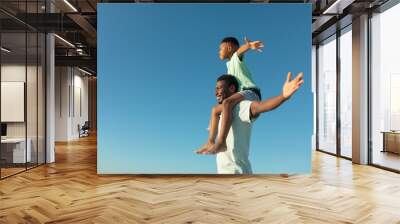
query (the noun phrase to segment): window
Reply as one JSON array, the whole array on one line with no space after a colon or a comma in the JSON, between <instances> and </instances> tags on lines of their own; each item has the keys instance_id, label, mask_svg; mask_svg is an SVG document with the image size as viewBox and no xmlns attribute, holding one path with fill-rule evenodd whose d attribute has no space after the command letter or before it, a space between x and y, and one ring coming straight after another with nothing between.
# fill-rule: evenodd
<instances>
[{"instance_id":1,"label":"window","mask_svg":"<svg viewBox=\"0 0 400 224\"><path fill-rule=\"evenodd\" d=\"M336 37L335 35L319 45L318 50L318 119L318 149L332 153L336 153Z\"/></svg>"},{"instance_id":2,"label":"window","mask_svg":"<svg viewBox=\"0 0 400 224\"><path fill-rule=\"evenodd\" d=\"M371 82L371 109L370 113L372 125L371 126L372 154L371 155L373 164L386 167L393 169L400 170L400 90L400 65L399 61L400 43L400 34L398 31L398 23L400 20L400 3L382 13L374 15L371 20L371 39L372 43L371 56L372 61Z\"/></svg>"},{"instance_id":3,"label":"window","mask_svg":"<svg viewBox=\"0 0 400 224\"><path fill-rule=\"evenodd\" d=\"M351 26L349 26L341 31L340 42L340 152L341 156L352 158L352 35Z\"/></svg>"}]
</instances>

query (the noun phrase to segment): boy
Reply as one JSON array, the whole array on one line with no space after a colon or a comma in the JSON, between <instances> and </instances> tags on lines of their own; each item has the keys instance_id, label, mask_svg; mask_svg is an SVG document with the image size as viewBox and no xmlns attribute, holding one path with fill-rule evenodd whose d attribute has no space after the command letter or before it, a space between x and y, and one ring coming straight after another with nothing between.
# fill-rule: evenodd
<instances>
[{"instance_id":1,"label":"boy","mask_svg":"<svg viewBox=\"0 0 400 224\"><path fill-rule=\"evenodd\" d=\"M237 39L233 37L226 37L221 41L219 55L220 59L223 60L227 59L228 74L235 76L239 83L240 92L234 94L218 105L213 107L211 114L209 136L208 141L199 149L196 152L200 154L221 152L226 150L226 140L232 121L232 110L235 105L243 100L260 101L261 97L260 89L256 86L248 69L243 60L244 53L251 49L260 51L264 44L260 41L250 41L245 37L245 44L239 47L239 43ZM219 134L216 143L215 140L217 134L219 118L222 114Z\"/></svg>"}]
</instances>

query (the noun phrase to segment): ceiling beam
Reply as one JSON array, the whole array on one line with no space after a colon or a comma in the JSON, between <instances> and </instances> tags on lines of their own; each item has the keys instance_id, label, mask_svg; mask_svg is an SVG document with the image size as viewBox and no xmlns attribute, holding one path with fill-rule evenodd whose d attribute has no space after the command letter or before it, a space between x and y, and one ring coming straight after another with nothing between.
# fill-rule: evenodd
<instances>
[{"instance_id":1,"label":"ceiling beam","mask_svg":"<svg viewBox=\"0 0 400 224\"><path fill-rule=\"evenodd\" d=\"M55 56L55 65L58 66L74 66L87 67L94 71L96 71L97 65L97 61L95 57L87 56Z\"/></svg>"},{"instance_id":2,"label":"ceiling beam","mask_svg":"<svg viewBox=\"0 0 400 224\"><path fill-rule=\"evenodd\" d=\"M90 38L87 39L87 41L90 41L90 45L92 46L96 46L97 36L97 30L90 24L86 18L79 14L74 14L76 13L66 15L78 25L82 28L82 29Z\"/></svg>"}]
</instances>

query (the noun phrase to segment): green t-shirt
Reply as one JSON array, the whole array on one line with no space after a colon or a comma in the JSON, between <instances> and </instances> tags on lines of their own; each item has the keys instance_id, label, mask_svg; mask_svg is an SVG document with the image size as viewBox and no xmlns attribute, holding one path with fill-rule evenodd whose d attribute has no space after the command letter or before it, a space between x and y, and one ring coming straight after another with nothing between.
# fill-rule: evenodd
<instances>
[{"instance_id":1,"label":"green t-shirt","mask_svg":"<svg viewBox=\"0 0 400 224\"><path fill-rule=\"evenodd\" d=\"M249 70L244 62L240 60L236 52L235 52L227 63L228 74L232 75L236 77L239 83L239 89L243 91L243 88L258 88L252 78L251 74Z\"/></svg>"}]
</instances>

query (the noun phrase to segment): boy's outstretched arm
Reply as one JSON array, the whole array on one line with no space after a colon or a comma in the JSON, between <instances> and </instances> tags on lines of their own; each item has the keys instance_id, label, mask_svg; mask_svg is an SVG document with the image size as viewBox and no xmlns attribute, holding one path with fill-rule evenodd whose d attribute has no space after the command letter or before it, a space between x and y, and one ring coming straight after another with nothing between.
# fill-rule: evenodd
<instances>
[{"instance_id":1,"label":"boy's outstretched arm","mask_svg":"<svg viewBox=\"0 0 400 224\"><path fill-rule=\"evenodd\" d=\"M261 41L252 41L248 40L245 36L244 40L245 42L246 43L241 46L240 46L236 52L239 58L241 56L250 49L256 50L260 52L261 52L261 48L265 47Z\"/></svg>"}]
</instances>

